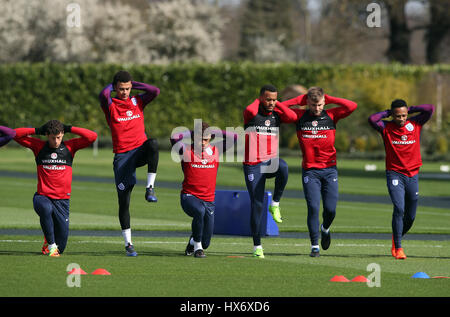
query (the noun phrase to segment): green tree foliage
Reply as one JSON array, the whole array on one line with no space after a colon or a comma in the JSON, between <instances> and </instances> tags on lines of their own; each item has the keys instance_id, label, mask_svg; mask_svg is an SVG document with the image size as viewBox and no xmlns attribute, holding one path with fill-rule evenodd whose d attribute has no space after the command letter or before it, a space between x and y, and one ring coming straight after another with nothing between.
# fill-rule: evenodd
<instances>
[{"instance_id":1,"label":"green tree foliage","mask_svg":"<svg viewBox=\"0 0 450 317\"><path fill-rule=\"evenodd\" d=\"M429 87L433 85L432 74L439 72L448 76L450 72L450 66L357 65L281 64L230 63L208 64L190 64L150 65L25 63L0 65L0 83L2 90L0 97L0 124L14 128L22 126L39 126L51 119L57 119L69 124L78 125L95 130L102 136L109 138L110 132L98 101L98 96L103 87L110 83L116 71L127 68L135 80L145 82L159 87L162 93L145 109L145 120L147 132L154 137L167 138L175 127L182 126L192 128L194 120L200 118L212 125L222 128L243 126L242 114L245 107L258 97L260 87L268 83L275 85L281 93L289 85L298 84L306 87L322 86L327 94L353 100L358 103L358 109L349 117L338 123L337 146L345 152L353 149L357 137L367 140L362 149L368 151L380 149L380 145L370 137L379 137L368 125L367 118L371 114L388 108L394 98L405 98L410 105L435 102L433 91L422 90L428 80ZM281 139L283 147L296 145L292 137L296 133L293 126L286 126ZM435 137L444 136L450 124L450 120L443 120L442 131L434 131L434 122L427 125ZM448 151L444 144L428 141L441 152ZM284 100L280 92L279 100Z\"/></svg>"},{"instance_id":2,"label":"green tree foliage","mask_svg":"<svg viewBox=\"0 0 450 317\"><path fill-rule=\"evenodd\" d=\"M293 9L293 0L268 0L264 1L256 0L248 0L242 20L241 33L241 41L239 54L242 59L258 61L269 61L288 60L289 48L291 47L294 36L294 31L291 14Z\"/></svg>"}]
</instances>

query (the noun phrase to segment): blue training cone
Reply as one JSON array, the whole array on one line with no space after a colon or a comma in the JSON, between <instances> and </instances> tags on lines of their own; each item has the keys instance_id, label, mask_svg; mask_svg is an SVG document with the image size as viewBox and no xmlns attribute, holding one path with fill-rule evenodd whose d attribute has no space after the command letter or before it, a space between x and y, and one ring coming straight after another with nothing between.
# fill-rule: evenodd
<instances>
[{"instance_id":1,"label":"blue training cone","mask_svg":"<svg viewBox=\"0 0 450 317\"><path fill-rule=\"evenodd\" d=\"M412 277L413 278L431 278L424 272L419 272L415 273Z\"/></svg>"}]
</instances>

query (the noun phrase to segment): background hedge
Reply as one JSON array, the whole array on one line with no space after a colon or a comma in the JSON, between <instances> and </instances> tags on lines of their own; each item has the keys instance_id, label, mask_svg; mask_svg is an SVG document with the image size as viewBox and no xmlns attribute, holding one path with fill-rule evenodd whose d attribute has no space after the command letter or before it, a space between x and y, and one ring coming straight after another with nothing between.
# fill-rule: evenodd
<instances>
[{"instance_id":1,"label":"background hedge","mask_svg":"<svg viewBox=\"0 0 450 317\"><path fill-rule=\"evenodd\" d=\"M205 64L137 65L93 64L18 63L0 65L0 124L15 128L21 126L39 126L53 118L68 124L77 125L96 130L104 141L110 140L110 133L98 101L98 95L102 88L110 83L115 72L121 69L129 70L135 80L153 84L161 89L161 95L146 108L145 119L147 130L154 137L166 139L176 126L192 127L194 119L201 118L212 125L222 128L243 126L242 110L257 97L261 86L267 83L275 84L281 92L289 85L322 86L328 94L353 100L359 104L356 112L339 124L336 145L341 152L366 152L382 150L381 138L367 125L367 117L373 112L386 109L394 98L403 98L410 104L436 103L436 76L440 73L447 88L450 75L450 65L419 66L389 65L336 65L284 63L280 64L233 63ZM427 126L428 139L425 145L427 153L448 153L447 143L450 120L448 89L444 89L443 128L437 132L434 121ZM283 127L282 143L284 147L297 148L294 126ZM281 93L278 99L284 99Z\"/></svg>"}]
</instances>

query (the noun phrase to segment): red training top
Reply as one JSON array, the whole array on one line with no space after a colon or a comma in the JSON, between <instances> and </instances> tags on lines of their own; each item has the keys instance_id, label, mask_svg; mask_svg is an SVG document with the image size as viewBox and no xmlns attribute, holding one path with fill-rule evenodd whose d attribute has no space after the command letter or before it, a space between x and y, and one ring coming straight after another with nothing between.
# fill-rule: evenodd
<instances>
[{"instance_id":1,"label":"red training top","mask_svg":"<svg viewBox=\"0 0 450 317\"><path fill-rule=\"evenodd\" d=\"M34 153L37 166L37 175L38 179L37 188L37 194L46 196L52 199L69 199L71 194L72 170L72 164L73 158L77 150L81 149L88 146L95 141L97 137L96 133L87 129L76 127L72 127L71 132L81 136L81 138L75 138L62 142L58 148L50 148L48 142L28 136L35 133L35 128L21 128L15 129L16 133L14 140L23 146L31 149Z\"/></svg>"},{"instance_id":2,"label":"red training top","mask_svg":"<svg viewBox=\"0 0 450 317\"><path fill-rule=\"evenodd\" d=\"M393 122L386 123L382 136L384 141L386 156L386 170L393 170L411 177L417 174L422 164L420 149L420 136L422 128L422 125L417 124L417 122L408 120L402 128Z\"/></svg>"},{"instance_id":3,"label":"red training top","mask_svg":"<svg viewBox=\"0 0 450 317\"><path fill-rule=\"evenodd\" d=\"M282 123L291 123L295 121L297 117L294 111L290 109L278 101L272 112L265 112L258 98L253 103L247 106L243 113L244 121L244 127L246 131L245 136L245 151L244 164L249 165L255 165L278 156L279 140L279 128Z\"/></svg>"},{"instance_id":4,"label":"red training top","mask_svg":"<svg viewBox=\"0 0 450 317\"><path fill-rule=\"evenodd\" d=\"M194 195L196 197L205 201L211 202L215 200L215 192L217 173L219 165L219 150L214 146L209 146L204 149L200 155L197 154L191 146L186 146L183 151L182 164L182 168L184 175L184 179L182 185L182 193Z\"/></svg>"},{"instance_id":5,"label":"red training top","mask_svg":"<svg viewBox=\"0 0 450 317\"><path fill-rule=\"evenodd\" d=\"M111 131L114 153L123 153L134 149L142 145L147 139L144 122L144 109L146 105L159 95L160 90L156 87L143 83L132 81L132 89L137 89L146 91L146 93L130 97L126 100L122 100L117 98L111 98L111 92L114 90L111 83L103 89L99 96L100 102Z\"/></svg>"},{"instance_id":6,"label":"red training top","mask_svg":"<svg viewBox=\"0 0 450 317\"><path fill-rule=\"evenodd\" d=\"M434 106L430 104L408 107L408 113L419 113L418 115L408 118L404 126L402 127L398 125L393 121L383 121L382 119L389 117L392 114L390 110L379 112L374 114L369 117L369 122L373 128L380 132L383 138L386 155L386 170L390 170L412 177L419 173L419 170L422 164L420 149L420 138L422 127L431 117L434 111Z\"/></svg>"},{"instance_id":7,"label":"red training top","mask_svg":"<svg viewBox=\"0 0 450 317\"><path fill-rule=\"evenodd\" d=\"M317 168L321 169L337 165L336 157L335 140L336 125L339 120L348 116L357 108L357 103L346 99L334 97L325 94L325 104L335 104L341 106L321 111L323 112L318 116L313 116L309 110L291 109L296 113L297 117L296 123L297 135L303 156L302 167L305 169ZM307 104L307 94L282 102L285 106L300 105L302 106Z\"/></svg>"}]
</instances>

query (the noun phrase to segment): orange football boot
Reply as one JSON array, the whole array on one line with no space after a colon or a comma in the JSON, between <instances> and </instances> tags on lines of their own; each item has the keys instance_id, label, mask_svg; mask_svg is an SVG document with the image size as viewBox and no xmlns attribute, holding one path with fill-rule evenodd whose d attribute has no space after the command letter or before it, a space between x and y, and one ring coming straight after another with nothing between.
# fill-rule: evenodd
<instances>
[{"instance_id":1,"label":"orange football boot","mask_svg":"<svg viewBox=\"0 0 450 317\"><path fill-rule=\"evenodd\" d=\"M54 247L49 250L49 254L47 254L51 257L60 257L60 254L58 249L56 246Z\"/></svg>"},{"instance_id":2,"label":"orange football boot","mask_svg":"<svg viewBox=\"0 0 450 317\"><path fill-rule=\"evenodd\" d=\"M41 249L42 253L42 254L46 255L50 253L49 249L48 248L48 244L45 237L44 238L44 243Z\"/></svg>"},{"instance_id":3,"label":"orange football boot","mask_svg":"<svg viewBox=\"0 0 450 317\"><path fill-rule=\"evenodd\" d=\"M403 248L399 248L397 249L396 250L396 254L395 258L398 259L405 259L407 258L403 250Z\"/></svg>"},{"instance_id":4,"label":"orange football boot","mask_svg":"<svg viewBox=\"0 0 450 317\"><path fill-rule=\"evenodd\" d=\"M397 253L395 246L394 240L394 236L392 234L392 242L391 253L393 257L396 257Z\"/></svg>"}]
</instances>

